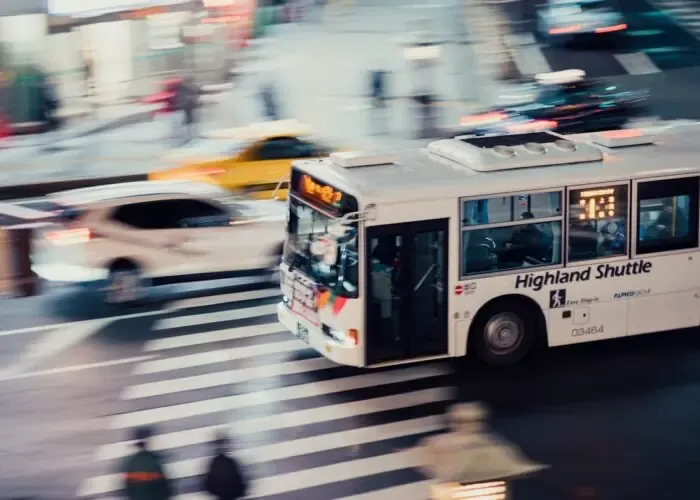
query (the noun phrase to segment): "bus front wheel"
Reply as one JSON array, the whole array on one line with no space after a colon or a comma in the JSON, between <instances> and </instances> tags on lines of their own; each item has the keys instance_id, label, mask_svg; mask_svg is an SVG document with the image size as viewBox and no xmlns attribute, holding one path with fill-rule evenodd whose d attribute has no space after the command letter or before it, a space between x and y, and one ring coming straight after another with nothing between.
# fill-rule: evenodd
<instances>
[{"instance_id":1,"label":"bus front wheel","mask_svg":"<svg viewBox=\"0 0 700 500\"><path fill-rule=\"evenodd\" d=\"M516 300L503 300L487 305L478 315L473 325L469 336L470 340L470 351L475 353L481 361L493 366L500 366L512 364L522 359L533 347L538 326L537 315L538 311L534 311L532 306L522 301Z\"/></svg>"}]
</instances>

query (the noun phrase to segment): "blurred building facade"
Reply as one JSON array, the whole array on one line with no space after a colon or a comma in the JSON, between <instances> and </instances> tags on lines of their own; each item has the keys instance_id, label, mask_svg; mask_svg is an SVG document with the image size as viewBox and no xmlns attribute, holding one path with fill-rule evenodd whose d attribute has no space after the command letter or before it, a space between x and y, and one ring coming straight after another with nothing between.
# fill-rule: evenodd
<instances>
[{"instance_id":1,"label":"blurred building facade","mask_svg":"<svg viewBox=\"0 0 700 500\"><path fill-rule=\"evenodd\" d=\"M49 76L56 87L62 103L80 102L89 94L94 102L106 104L145 96L157 90L159 81L172 75L191 74L200 84L219 83L227 78L235 51L249 34L256 5L256 0L93 0L0 0L0 71L11 80L19 73L26 73L28 67ZM4 105L0 96L0 110L7 107L7 96ZM85 85L87 73L92 85Z\"/></svg>"}]
</instances>

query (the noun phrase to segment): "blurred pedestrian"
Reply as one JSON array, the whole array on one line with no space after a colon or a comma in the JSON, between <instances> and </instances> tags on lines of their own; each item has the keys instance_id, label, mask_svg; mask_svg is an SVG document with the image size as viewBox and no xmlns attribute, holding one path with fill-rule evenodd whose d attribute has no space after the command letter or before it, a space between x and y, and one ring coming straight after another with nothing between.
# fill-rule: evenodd
<instances>
[{"instance_id":1,"label":"blurred pedestrian","mask_svg":"<svg viewBox=\"0 0 700 500\"><path fill-rule=\"evenodd\" d=\"M383 70L372 70L370 73L370 94L371 102L370 125L370 130L376 134L388 134L388 98L386 88L387 72Z\"/></svg>"},{"instance_id":2,"label":"blurred pedestrian","mask_svg":"<svg viewBox=\"0 0 700 500\"><path fill-rule=\"evenodd\" d=\"M194 138L195 134L196 118L196 113L199 103L199 89L195 83L193 78L188 76L184 78L177 88L176 97L176 105L177 111L176 115L180 115L176 120L180 119L182 120L176 130L180 140L185 143Z\"/></svg>"},{"instance_id":3,"label":"blurred pedestrian","mask_svg":"<svg viewBox=\"0 0 700 500\"><path fill-rule=\"evenodd\" d=\"M230 444L229 438L222 434L218 435L213 443L214 456L209 465L202 489L208 492L218 500L237 500L243 498L247 495L248 485L246 480L241 470L241 466L236 459L228 455Z\"/></svg>"},{"instance_id":4,"label":"blurred pedestrian","mask_svg":"<svg viewBox=\"0 0 700 500\"><path fill-rule=\"evenodd\" d=\"M171 496L171 490L169 481L165 474L161 457L149 449L148 443L153 434L152 429L143 427L136 430L134 437L136 444L137 450L134 454L127 458L123 468L124 486L125 497L129 500L169 500Z\"/></svg>"},{"instance_id":5,"label":"blurred pedestrian","mask_svg":"<svg viewBox=\"0 0 700 500\"><path fill-rule=\"evenodd\" d=\"M278 104L276 89L272 83L265 83L260 90L260 95L263 106L263 114L267 120L275 121L280 120L280 112Z\"/></svg>"},{"instance_id":6,"label":"blurred pedestrian","mask_svg":"<svg viewBox=\"0 0 700 500\"><path fill-rule=\"evenodd\" d=\"M42 115L42 119L48 124L51 131L57 130L60 128L61 122L58 113L60 106L60 101L58 97L55 85L51 80L47 78L41 83L40 94Z\"/></svg>"}]
</instances>

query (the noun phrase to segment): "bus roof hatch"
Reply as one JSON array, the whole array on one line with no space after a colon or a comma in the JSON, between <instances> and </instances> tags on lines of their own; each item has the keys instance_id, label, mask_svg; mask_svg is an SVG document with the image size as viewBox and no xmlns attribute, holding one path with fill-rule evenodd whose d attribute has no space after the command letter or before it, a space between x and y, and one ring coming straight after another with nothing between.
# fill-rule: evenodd
<instances>
[{"instance_id":1,"label":"bus roof hatch","mask_svg":"<svg viewBox=\"0 0 700 500\"><path fill-rule=\"evenodd\" d=\"M339 152L331 153L330 159L333 164L343 168L353 168L387 165L396 163L394 157L386 154L377 154L354 151L349 152Z\"/></svg>"},{"instance_id":2,"label":"bus roof hatch","mask_svg":"<svg viewBox=\"0 0 700 500\"><path fill-rule=\"evenodd\" d=\"M603 160L603 152L598 148L590 144L570 140L560 135L549 132L540 132L536 133L486 136L479 137L461 136L451 139L435 141L428 145L429 152L456 162L477 172L486 172L543 166L551 166L577 163L598 162Z\"/></svg>"}]
</instances>

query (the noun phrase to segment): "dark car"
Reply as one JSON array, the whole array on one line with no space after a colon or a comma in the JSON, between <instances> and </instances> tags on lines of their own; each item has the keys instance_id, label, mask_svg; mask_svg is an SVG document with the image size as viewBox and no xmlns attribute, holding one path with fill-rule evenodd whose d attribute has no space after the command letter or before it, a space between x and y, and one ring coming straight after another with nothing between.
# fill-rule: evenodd
<instances>
[{"instance_id":1,"label":"dark car","mask_svg":"<svg viewBox=\"0 0 700 500\"><path fill-rule=\"evenodd\" d=\"M584 72L579 70L568 70L560 72L538 75L534 81L523 86L523 101L495 108L485 113L464 117L461 121L461 132L467 134L508 133L547 130L552 130L562 133L581 133L620 128L626 125L630 120L644 116L647 112L649 90L636 90L626 91L608 83L586 78Z\"/></svg>"}]
</instances>

